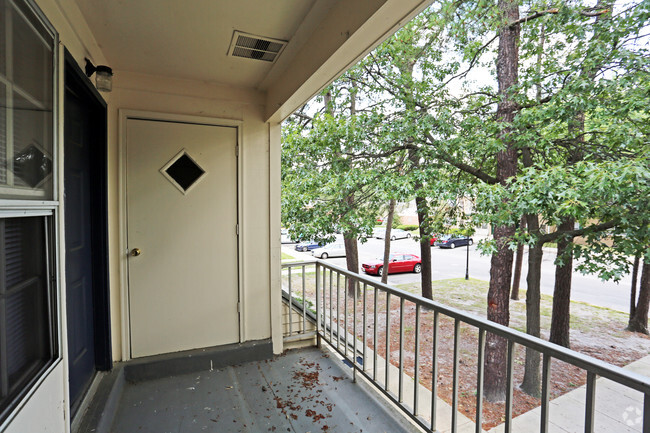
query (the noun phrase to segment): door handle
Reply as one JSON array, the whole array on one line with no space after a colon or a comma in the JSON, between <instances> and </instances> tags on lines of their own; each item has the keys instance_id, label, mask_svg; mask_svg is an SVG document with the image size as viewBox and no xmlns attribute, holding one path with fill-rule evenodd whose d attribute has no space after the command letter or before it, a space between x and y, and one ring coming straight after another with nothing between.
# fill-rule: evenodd
<instances>
[{"instance_id":1,"label":"door handle","mask_svg":"<svg viewBox=\"0 0 650 433\"><path fill-rule=\"evenodd\" d=\"M139 248L135 248L131 250L130 253L131 256L136 257L140 255L141 255L141 250Z\"/></svg>"}]
</instances>

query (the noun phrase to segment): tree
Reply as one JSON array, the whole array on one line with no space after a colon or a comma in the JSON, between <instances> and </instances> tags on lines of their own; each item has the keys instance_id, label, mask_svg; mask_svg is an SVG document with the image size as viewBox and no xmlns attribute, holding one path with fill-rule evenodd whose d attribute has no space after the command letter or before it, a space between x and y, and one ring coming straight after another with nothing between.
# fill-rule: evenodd
<instances>
[{"instance_id":1,"label":"tree","mask_svg":"<svg viewBox=\"0 0 650 433\"><path fill-rule=\"evenodd\" d=\"M520 300L519 293L523 260L524 248L524 244L518 242L517 247L513 274L513 279L511 291L511 300ZM527 220L525 216L520 219L520 226L525 226Z\"/></svg>"},{"instance_id":2,"label":"tree","mask_svg":"<svg viewBox=\"0 0 650 433\"><path fill-rule=\"evenodd\" d=\"M512 137L513 131L511 126L517 110L517 105L514 99L513 90L517 84L519 63L519 24L515 24L519 18L519 3L511 0L499 0L497 9L502 16L502 24L498 31L499 39L499 47L497 57L497 70L498 92L500 97L496 113L497 121L504 124L499 138L502 143L502 149L497 154L496 180L505 187L517 173L517 153ZM490 279L487 303L487 316L489 320L505 325L509 325L509 297L512 272L513 253L509 245L515 231L514 224L503 224L495 227L494 234L496 250L491 259ZM486 367L485 386L485 396L488 401L501 401L505 399L506 391L506 377L504 368L506 364L506 340L493 334L487 334L485 360ZM507 201L503 201L503 206L508 206Z\"/></svg>"},{"instance_id":3,"label":"tree","mask_svg":"<svg viewBox=\"0 0 650 433\"><path fill-rule=\"evenodd\" d=\"M344 161L335 165L348 181L357 176L344 173L362 167L367 175L380 164L387 180L381 180L375 189L383 204L396 197L388 191L399 189L401 196L417 198L424 270L431 232L445 226L434 210L446 208L438 204L462 197L477 197L476 223L488 222L495 227L494 240L481 247L492 255L487 318L507 325L513 254L518 244L529 246L527 285L527 333L540 337L539 307L542 246L547 242L557 242L561 248L556 260L558 280L552 335L568 336L570 280L573 259L580 271L597 272L604 278L618 278L629 265L628 257L638 255L647 245L647 197L648 111L650 91L645 29L649 16L643 3L630 3L614 15L605 5L588 6L582 1L571 1L549 9L545 1L460 2L440 0L380 46L346 80L353 80L365 106L356 115L357 138L336 132L336 154ZM486 399L499 400L505 396L505 341L489 334L486 349ZM527 350L525 379L521 387L531 394L539 393L539 354ZM492 77L473 84L469 78L477 69ZM558 228L550 233L540 233L541 221ZM396 161L403 161L403 171L394 177ZM584 236L585 245L572 244L575 236ZM335 130L351 122L342 115ZM427 276L423 273L423 294L428 296ZM359 191L368 188L368 183L360 182ZM603 240L614 239L613 247ZM330 160L322 155L315 160Z\"/></svg>"},{"instance_id":4,"label":"tree","mask_svg":"<svg viewBox=\"0 0 650 433\"><path fill-rule=\"evenodd\" d=\"M383 172L376 167L361 160L354 161L346 156L346 152L352 152L365 146L368 139L367 131L372 130L375 121L371 115L360 115L356 113L354 92L343 86L329 89L324 95L324 112L316 115L306 124L297 118L283 126L283 219L294 237L309 238L332 242L336 231L342 231L344 238L348 269L358 273L357 237L367 236L371 232L382 197L375 184L382 179ZM350 280L350 289L354 288L354 282Z\"/></svg>"},{"instance_id":5,"label":"tree","mask_svg":"<svg viewBox=\"0 0 650 433\"><path fill-rule=\"evenodd\" d=\"M383 261L386 271L382 273L381 280L382 283L387 284L388 280L388 266L390 254L391 238L391 230L393 226L394 222L396 201L395 198L391 198L389 202L388 209L386 224L386 231L384 237L384 244Z\"/></svg>"},{"instance_id":6,"label":"tree","mask_svg":"<svg viewBox=\"0 0 650 433\"><path fill-rule=\"evenodd\" d=\"M640 264L640 255L635 255L632 267L631 282L630 299L629 320L634 316L636 308L637 296L638 273Z\"/></svg>"},{"instance_id":7,"label":"tree","mask_svg":"<svg viewBox=\"0 0 650 433\"><path fill-rule=\"evenodd\" d=\"M646 334L650 334L648 327L648 314L650 303L650 262L644 260L641 273L641 280L639 290L639 298L633 314L630 317L627 329L633 332L638 332Z\"/></svg>"}]
</instances>

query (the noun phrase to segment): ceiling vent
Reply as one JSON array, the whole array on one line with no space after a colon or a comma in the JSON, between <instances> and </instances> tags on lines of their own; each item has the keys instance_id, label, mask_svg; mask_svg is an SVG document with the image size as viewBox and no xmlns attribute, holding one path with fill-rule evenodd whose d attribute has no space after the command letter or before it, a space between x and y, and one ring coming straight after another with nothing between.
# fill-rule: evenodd
<instances>
[{"instance_id":1,"label":"ceiling vent","mask_svg":"<svg viewBox=\"0 0 650 433\"><path fill-rule=\"evenodd\" d=\"M235 31L229 51L229 55L246 58L270 62L274 62L286 45L287 41L266 38Z\"/></svg>"}]
</instances>

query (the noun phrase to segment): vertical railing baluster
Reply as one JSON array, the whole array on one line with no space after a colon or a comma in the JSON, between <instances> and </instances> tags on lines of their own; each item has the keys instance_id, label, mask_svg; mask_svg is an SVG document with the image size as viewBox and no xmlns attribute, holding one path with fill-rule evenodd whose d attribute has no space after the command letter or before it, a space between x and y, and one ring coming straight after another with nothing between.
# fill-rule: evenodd
<instances>
[{"instance_id":1,"label":"vertical railing baluster","mask_svg":"<svg viewBox=\"0 0 650 433\"><path fill-rule=\"evenodd\" d=\"M306 269L304 265L302 267L302 333L304 334L306 331L306 310L307 312L306 303L305 289L306 283Z\"/></svg>"},{"instance_id":2,"label":"vertical railing baluster","mask_svg":"<svg viewBox=\"0 0 650 433\"><path fill-rule=\"evenodd\" d=\"M340 339L341 335L340 328L340 278L341 274L337 271L336 286L336 342L337 340L336 348L340 351Z\"/></svg>"},{"instance_id":3,"label":"vertical railing baluster","mask_svg":"<svg viewBox=\"0 0 650 433\"><path fill-rule=\"evenodd\" d=\"M593 433L594 429L595 398L596 388L596 381L597 377L595 373L588 371L587 374L586 391L585 414L585 433Z\"/></svg>"},{"instance_id":4,"label":"vertical railing baluster","mask_svg":"<svg viewBox=\"0 0 650 433\"><path fill-rule=\"evenodd\" d=\"M551 356L544 353L542 363L542 372L541 407L540 433L547 433L548 431L549 408L550 394L550 376Z\"/></svg>"},{"instance_id":5,"label":"vertical railing baluster","mask_svg":"<svg viewBox=\"0 0 650 433\"><path fill-rule=\"evenodd\" d=\"M404 338L404 309L405 299L400 296L400 306L399 339L399 359L398 396L398 400L401 404L403 401L403 380L404 370L403 366L404 360L403 352Z\"/></svg>"},{"instance_id":6,"label":"vertical railing baluster","mask_svg":"<svg viewBox=\"0 0 650 433\"><path fill-rule=\"evenodd\" d=\"M379 290L375 285L374 290L374 308L373 315L374 313L373 334L373 381L377 382L377 371L378 349L377 345L378 337L378 294Z\"/></svg>"},{"instance_id":7,"label":"vertical railing baluster","mask_svg":"<svg viewBox=\"0 0 650 433\"><path fill-rule=\"evenodd\" d=\"M293 335L292 326L293 317L293 313L292 290L292 277L291 273L292 267L288 267L288 286L289 308L289 336Z\"/></svg>"},{"instance_id":8,"label":"vertical railing baluster","mask_svg":"<svg viewBox=\"0 0 650 433\"><path fill-rule=\"evenodd\" d=\"M457 433L458 411L458 387L459 351L460 326L460 322L457 317L454 321L454 331L453 354L452 386L452 412L451 429L452 433Z\"/></svg>"},{"instance_id":9,"label":"vertical railing baluster","mask_svg":"<svg viewBox=\"0 0 650 433\"><path fill-rule=\"evenodd\" d=\"M363 353L362 357L363 365L363 371L366 372L367 360L367 356L366 358L367 353L366 349L367 345L366 328L367 330L367 284L368 283L364 282L363 287L363 326L362 330L363 336L363 349L362 347Z\"/></svg>"},{"instance_id":10,"label":"vertical railing baluster","mask_svg":"<svg viewBox=\"0 0 650 433\"><path fill-rule=\"evenodd\" d=\"M348 294L349 280L348 276L344 276L344 281L344 329L343 335L344 341L344 358L348 358L348 345L349 347L348 338Z\"/></svg>"},{"instance_id":11,"label":"vertical railing baluster","mask_svg":"<svg viewBox=\"0 0 650 433\"><path fill-rule=\"evenodd\" d=\"M320 289L321 285L320 274L320 264L316 262L315 269L315 292L316 314L316 327L317 343L320 347L321 318L321 308Z\"/></svg>"},{"instance_id":12,"label":"vertical railing baluster","mask_svg":"<svg viewBox=\"0 0 650 433\"><path fill-rule=\"evenodd\" d=\"M416 303L415 328L414 355L415 356L414 369L414 394L413 409L413 413L416 417L418 415L419 393L419 352L420 348L419 343L419 339L420 331L419 333L420 323L420 305Z\"/></svg>"},{"instance_id":13,"label":"vertical railing baluster","mask_svg":"<svg viewBox=\"0 0 650 433\"><path fill-rule=\"evenodd\" d=\"M327 269L324 267L319 265L319 268L322 268L322 283L321 287L322 297L322 302L321 306L322 314L322 334L326 341L327 340L326 335L326 309L327 275Z\"/></svg>"},{"instance_id":14,"label":"vertical railing baluster","mask_svg":"<svg viewBox=\"0 0 650 433\"><path fill-rule=\"evenodd\" d=\"M505 412L505 418L504 433L512 433L512 413L513 399L514 377L514 363L515 351L514 342L508 339L507 346L507 367L506 380L507 382Z\"/></svg>"},{"instance_id":15,"label":"vertical railing baluster","mask_svg":"<svg viewBox=\"0 0 650 433\"><path fill-rule=\"evenodd\" d=\"M650 394L645 394L643 398L643 430L640 430L644 432L649 432L650 430Z\"/></svg>"},{"instance_id":16,"label":"vertical railing baluster","mask_svg":"<svg viewBox=\"0 0 650 433\"><path fill-rule=\"evenodd\" d=\"M352 358L353 368L353 382L357 383L356 382L357 362L357 333L356 335L357 327L357 299L358 295L357 290L357 281L352 281L354 282L353 305L353 330L352 334L353 342L353 354Z\"/></svg>"},{"instance_id":17,"label":"vertical railing baluster","mask_svg":"<svg viewBox=\"0 0 650 433\"><path fill-rule=\"evenodd\" d=\"M485 352L485 341L486 331L483 329L479 329L478 340L477 372L477 382L476 405L476 415L475 419L476 433L482 433L482 421L483 399Z\"/></svg>"},{"instance_id":18,"label":"vertical railing baluster","mask_svg":"<svg viewBox=\"0 0 650 433\"><path fill-rule=\"evenodd\" d=\"M330 269L329 276L329 318L330 326L329 333L330 331L329 343L333 345L333 301L332 297L333 281L333 273L332 269Z\"/></svg>"},{"instance_id":19,"label":"vertical railing baluster","mask_svg":"<svg viewBox=\"0 0 650 433\"><path fill-rule=\"evenodd\" d=\"M431 404L431 430L435 432L437 429L437 386L438 364L438 347L439 315L438 311L434 311L433 318L433 324L432 359L432 380L431 387L432 391Z\"/></svg>"},{"instance_id":20,"label":"vertical railing baluster","mask_svg":"<svg viewBox=\"0 0 650 433\"><path fill-rule=\"evenodd\" d=\"M390 367L390 332L391 328L390 313L390 301L391 296L390 292L386 292L386 338L385 353L386 357L385 362L385 390L389 391L389 383L390 373L389 375Z\"/></svg>"}]
</instances>

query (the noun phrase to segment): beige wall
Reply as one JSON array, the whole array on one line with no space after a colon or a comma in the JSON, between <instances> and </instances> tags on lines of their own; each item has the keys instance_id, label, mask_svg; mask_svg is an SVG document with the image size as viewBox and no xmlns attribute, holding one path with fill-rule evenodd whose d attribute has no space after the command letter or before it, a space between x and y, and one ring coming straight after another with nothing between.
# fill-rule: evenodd
<instances>
[{"instance_id":1,"label":"beige wall","mask_svg":"<svg viewBox=\"0 0 650 433\"><path fill-rule=\"evenodd\" d=\"M64 367L60 362L38 387L33 397L26 401L25 405L17 412L15 418L11 420L7 428L3 433L25 433L48 432L65 432L67 428L64 415L64 401L63 397L64 391Z\"/></svg>"},{"instance_id":2,"label":"beige wall","mask_svg":"<svg viewBox=\"0 0 650 433\"><path fill-rule=\"evenodd\" d=\"M117 361L125 358L123 351L123 339L125 319L122 308L125 279L120 267L123 256L120 252L120 212L122 208L119 189L119 109L150 111L175 115L206 117L241 121L240 143L241 173L240 220L242 225L240 242L243 340L256 340L279 336L280 341L274 345L276 352L282 351L281 330L272 331L272 321L280 328L280 293L279 284L271 290L271 273L279 274L273 267L279 268L279 157L280 133L278 124L272 125L264 121L265 95L256 91L218 86L202 83L115 71L114 88L113 93L101 94L108 103L109 269L110 281L113 359ZM68 401L67 359L62 355L62 361L40 380L37 387L0 429L7 433L18 433L44 431L69 432L69 409L64 402ZM35 0L59 33L59 114L63 108L63 47L67 48L82 67L84 57L89 57L97 64L107 64L106 60L76 6L72 0ZM67 353L65 318L65 269L63 244L59 250L61 354ZM63 151L63 121L59 115L58 124L59 185L62 185ZM277 241L275 260L271 260L271 242ZM63 224L59 225L59 239L64 239ZM278 202L271 206L270 200L271 192ZM271 217L270 210L273 206L278 216ZM63 191L59 190L59 201L63 204ZM60 212L64 217L65 210L61 204ZM272 185L270 178L277 178ZM274 146L272 153L270 143Z\"/></svg>"},{"instance_id":3,"label":"beige wall","mask_svg":"<svg viewBox=\"0 0 650 433\"><path fill-rule=\"evenodd\" d=\"M119 110L132 110L161 113L186 120L190 117L218 119L241 122L240 172L240 280L242 299L242 337L244 341L271 338L270 257L270 161L270 127L263 119L264 105L264 95L251 90L230 88L189 81L116 71L109 109L109 207L111 212L109 216L111 285L111 296L113 331L113 352L115 360L124 359L129 355L122 352L126 342L127 332L121 327L125 322L125 308L116 308L125 304L125 276L119 272L127 256L119 253L120 237L119 179L120 153ZM273 170L279 178L279 161L275 161ZM275 128L276 137L275 142L279 147L279 129Z\"/></svg>"}]
</instances>

